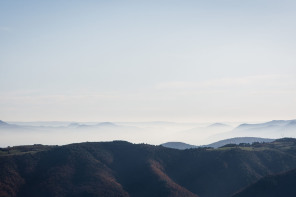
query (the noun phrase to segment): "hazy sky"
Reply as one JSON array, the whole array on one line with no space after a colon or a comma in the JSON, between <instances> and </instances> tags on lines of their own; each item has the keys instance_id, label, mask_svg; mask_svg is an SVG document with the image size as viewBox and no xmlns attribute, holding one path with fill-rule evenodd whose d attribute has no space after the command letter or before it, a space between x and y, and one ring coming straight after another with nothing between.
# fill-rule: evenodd
<instances>
[{"instance_id":1,"label":"hazy sky","mask_svg":"<svg viewBox=\"0 0 296 197\"><path fill-rule=\"evenodd\" d=\"M251 121L277 119L296 119L296 0L202 0L90 1L30 1L9 1L1 0L0 5L0 119L7 121L59 120L64 121L192 121L196 122L215 121Z\"/></svg>"}]
</instances>

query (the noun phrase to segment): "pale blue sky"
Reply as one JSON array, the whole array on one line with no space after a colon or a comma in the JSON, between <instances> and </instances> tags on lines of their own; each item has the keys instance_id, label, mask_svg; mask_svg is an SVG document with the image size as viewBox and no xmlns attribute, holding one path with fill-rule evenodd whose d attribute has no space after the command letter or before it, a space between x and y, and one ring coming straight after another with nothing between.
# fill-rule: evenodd
<instances>
[{"instance_id":1,"label":"pale blue sky","mask_svg":"<svg viewBox=\"0 0 296 197\"><path fill-rule=\"evenodd\" d=\"M178 121L249 121L276 119L295 119L296 103L296 1L249 0L175 1L10 1L1 0L0 5L0 120L21 121L48 120L93 121L146 121L155 120Z\"/></svg>"}]
</instances>

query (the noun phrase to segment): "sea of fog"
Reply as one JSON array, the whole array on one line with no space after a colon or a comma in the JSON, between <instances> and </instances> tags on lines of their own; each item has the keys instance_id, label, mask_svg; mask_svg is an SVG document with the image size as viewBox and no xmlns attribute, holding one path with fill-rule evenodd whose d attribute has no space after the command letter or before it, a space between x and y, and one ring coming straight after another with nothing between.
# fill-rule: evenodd
<instances>
[{"instance_id":1,"label":"sea of fog","mask_svg":"<svg viewBox=\"0 0 296 197\"><path fill-rule=\"evenodd\" d=\"M88 122L81 123L73 122L8 122L10 126L0 127L0 132L1 136L0 141L0 146L2 147L20 145L36 144L59 145L81 142L111 141L116 140L123 140L135 143L144 143L156 145L170 141L178 141L198 145L209 143L213 141L212 137L216 135L231 131L239 123L234 123L220 124L215 126L210 123L185 123L163 122L100 122L102 123Z\"/></svg>"},{"instance_id":2,"label":"sea of fog","mask_svg":"<svg viewBox=\"0 0 296 197\"><path fill-rule=\"evenodd\" d=\"M144 143L158 145L167 142L182 142L194 145L204 145L228 138L237 137L258 137L269 138L296 137L296 120L278 122L274 121L260 124L253 124L245 125L237 122L215 123L186 123L164 122L75 122L11 122L0 124L0 147L14 146L19 145L43 144L50 145L60 145L83 142L94 142L120 140L128 141L134 143Z\"/></svg>"}]
</instances>

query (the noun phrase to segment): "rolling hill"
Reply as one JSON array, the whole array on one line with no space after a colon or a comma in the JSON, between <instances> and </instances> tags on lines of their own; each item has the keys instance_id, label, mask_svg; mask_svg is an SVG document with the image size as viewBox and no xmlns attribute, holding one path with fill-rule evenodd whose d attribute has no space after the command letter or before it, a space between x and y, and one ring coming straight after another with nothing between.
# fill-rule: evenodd
<instances>
[{"instance_id":1,"label":"rolling hill","mask_svg":"<svg viewBox=\"0 0 296 197\"><path fill-rule=\"evenodd\" d=\"M218 141L204 146L209 147L218 148L224 146L228 144L237 144L237 145L241 143L246 143L251 144L257 142L261 142L259 143L266 142L271 142L275 140L273 139L264 138L250 137L237 137L235 138L231 138L223 140Z\"/></svg>"},{"instance_id":2,"label":"rolling hill","mask_svg":"<svg viewBox=\"0 0 296 197\"><path fill-rule=\"evenodd\" d=\"M266 142L271 142L275 140L273 139L264 138L248 137L236 137L238 138L233 138L222 140L206 145L198 146L185 143L181 142L167 142L160 145L169 148L179 149L181 150L193 148L204 147L218 148L224 146L228 144L235 144L246 143L251 144L257 142L261 142L259 143Z\"/></svg>"},{"instance_id":3,"label":"rolling hill","mask_svg":"<svg viewBox=\"0 0 296 197\"><path fill-rule=\"evenodd\" d=\"M253 124L249 124L247 123L241 124L232 130L228 132L220 133L213 135L209 138L212 141L216 141L230 138L245 137L271 138L273 139L284 138L296 138L296 120L272 120L272 121L260 123Z\"/></svg>"},{"instance_id":4,"label":"rolling hill","mask_svg":"<svg viewBox=\"0 0 296 197\"><path fill-rule=\"evenodd\" d=\"M104 142L91 142L58 146L41 146L43 145L13 147L0 149L0 197L10 196L14 197L27 196L43 196L47 197L56 196L155 196L173 196L228 197L266 176L296 168L296 139L283 139L263 144L257 143L252 145L224 147L216 149L208 148L202 148L182 150L171 149L160 146L155 146L144 144L132 144L124 141Z\"/></svg>"},{"instance_id":5,"label":"rolling hill","mask_svg":"<svg viewBox=\"0 0 296 197\"><path fill-rule=\"evenodd\" d=\"M259 133L265 134L267 131L267 133L280 136L281 135L293 135L293 131L294 133L296 130L296 120L274 120L268 122L256 124L242 124L233 130L234 132L247 134L256 133L261 134Z\"/></svg>"},{"instance_id":6,"label":"rolling hill","mask_svg":"<svg viewBox=\"0 0 296 197\"><path fill-rule=\"evenodd\" d=\"M160 145L167 148L170 148L182 150L193 148L198 148L198 146L192 145L186 143L180 142L166 142L168 143L164 143Z\"/></svg>"},{"instance_id":7,"label":"rolling hill","mask_svg":"<svg viewBox=\"0 0 296 197\"><path fill-rule=\"evenodd\" d=\"M296 169L283 173L275 175L271 175L263 178L248 187L235 195L232 197L251 197L249 196L256 197L283 197L281 196L288 197L295 197L296 195Z\"/></svg>"}]
</instances>

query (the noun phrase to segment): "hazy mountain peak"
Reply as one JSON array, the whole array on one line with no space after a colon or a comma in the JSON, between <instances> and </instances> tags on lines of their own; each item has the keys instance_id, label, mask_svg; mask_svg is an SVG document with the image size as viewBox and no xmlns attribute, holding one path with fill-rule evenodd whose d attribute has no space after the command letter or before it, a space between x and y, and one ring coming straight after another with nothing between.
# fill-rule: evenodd
<instances>
[{"instance_id":1,"label":"hazy mountain peak","mask_svg":"<svg viewBox=\"0 0 296 197\"><path fill-rule=\"evenodd\" d=\"M250 126L251 126L256 124L252 124L245 123L238 125L237 128L246 128Z\"/></svg>"},{"instance_id":2,"label":"hazy mountain peak","mask_svg":"<svg viewBox=\"0 0 296 197\"><path fill-rule=\"evenodd\" d=\"M286 125L296 125L296 120L290 120L288 124Z\"/></svg>"},{"instance_id":3,"label":"hazy mountain peak","mask_svg":"<svg viewBox=\"0 0 296 197\"><path fill-rule=\"evenodd\" d=\"M5 122L1 120L0 120L0 125L7 125L9 124Z\"/></svg>"},{"instance_id":4,"label":"hazy mountain peak","mask_svg":"<svg viewBox=\"0 0 296 197\"><path fill-rule=\"evenodd\" d=\"M218 148L224 146L228 144L237 144L244 143L251 144L255 142L261 142L259 143L266 142L271 142L275 140L273 139L266 138L250 137L234 137L236 138L231 138L222 140L212 143L208 145L205 145L205 147L209 147Z\"/></svg>"},{"instance_id":5,"label":"hazy mountain peak","mask_svg":"<svg viewBox=\"0 0 296 197\"><path fill-rule=\"evenodd\" d=\"M216 127L214 128L221 127L231 127L229 125L221 123L216 123L209 125L208 128L213 128Z\"/></svg>"},{"instance_id":6,"label":"hazy mountain peak","mask_svg":"<svg viewBox=\"0 0 296 197\"><path fill-rule=\"evenodd\" d=\"M80 124L75 122L71 123L67 126L72 127L76 127L80 126Z\"/></svg>"},{"instance_id":7,"label":"hazy mountain peak","mask_svg":"<svg viewBox=\"0 0 296 197\"><path fill-rule=\"evenodd\" d=\"M97 126L104 126L113 127L117 126L117 125L111 122L100 122L102 123L98 123Z\"/></svg>"},{"instance_id":8,"label":"hazy mountain peak","mask_svg":"<svg viewBox=\"0 0 296 197\"><path fill-rule=\"evenodd\" d=\"M266 128L268 129L279 128L284 127L290 125L294 125L296 124L296 120L272 120L272 121L261 123L253 124L249 124L245 123L238 126L236 129L262 129Z\"/></svg>"},{"instance_id":9,"label":"hazy mountain peak","mask_svg":"<svg viewBox=\"0 0 296 197\"><path fill-rule=\"evenodd\" d=\"M167 142L160 145L167 148L179 149L181 150L193 148L197 148L198 146L188 144L181 142Z\"/></svg>"}]
</instances>

